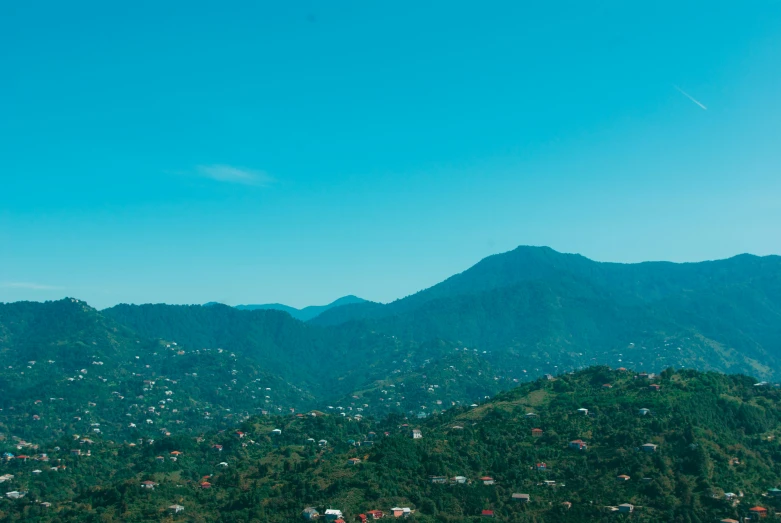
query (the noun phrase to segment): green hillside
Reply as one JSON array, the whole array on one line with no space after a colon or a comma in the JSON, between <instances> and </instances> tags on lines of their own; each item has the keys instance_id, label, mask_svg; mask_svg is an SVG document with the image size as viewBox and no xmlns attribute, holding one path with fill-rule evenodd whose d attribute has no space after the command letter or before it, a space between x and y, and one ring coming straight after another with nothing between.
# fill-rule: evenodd
<instances>
[{"instance_id":1,"label":"green hillside","mask_svg":"<svg viewBox=\"0 0 781 523\"><path fill-rule=\"evenodd\" d=\"M0 516L10 521L253 521L286 522L300 520L305 507L340 509L348 521L370 510L411 509L411 520L424 522L479 521L483 510L492 511L497 520L522 522L641 521L705 522L748 516L750 507L761 506L772 516L781 504L769 491L781 484L781 389L744 376L668 370L654 379L629 371L597 367L533 382L503 393L474 407L458 407L424 420L408 420L394 415L380 420L318 412L280 417L253 417L242 424L243 437L231 432L207 432L199 436L172 436L141 445L103 441L80 447L91 455L71 456L72 439L65 436L29 453L36 458L46 451L49 461L6 459L0 469L3 474L14 474L7 488L26 492L24 499L0 501ZM170 514L167 508L175 503L185 508L180 515ZM56 472L48 470L54 461L68 467ZM514 494L528 494L529 502L513 499ZM572 448L574 439L586 442L583 449ZM421 430L422 439L412 439L411 429ZM4 450L18 454L7 438ZM153 481L154 488L143 488L141 481ZM42 509L39 501L52 503Z\"/></svg>"}]
</instances>

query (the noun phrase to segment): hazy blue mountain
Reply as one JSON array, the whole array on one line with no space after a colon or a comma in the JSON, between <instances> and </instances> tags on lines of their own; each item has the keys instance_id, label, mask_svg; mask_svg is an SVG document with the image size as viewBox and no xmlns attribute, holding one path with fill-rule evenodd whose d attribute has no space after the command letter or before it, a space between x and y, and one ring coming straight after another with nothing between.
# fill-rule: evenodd
<instances>
[{"instance_id":1,"label":"hazy blue mountain","mask_svg":"<svg viewBox=\"0 0 781 523\"><path fill-rule=\"evenodd\" d=\"M234 308L241 310L277 310L286 312L296 319L303 321L308 321L316 317L326 311L340 306L358 304L365 302L363 299L353 295L347 295L336 300L326 305L318 306L309 306L299 309L279 303L267 304L256 304L238 305ZM216 304L214 301L206 304L207 306Z\"/></svg>"}]
</instances>

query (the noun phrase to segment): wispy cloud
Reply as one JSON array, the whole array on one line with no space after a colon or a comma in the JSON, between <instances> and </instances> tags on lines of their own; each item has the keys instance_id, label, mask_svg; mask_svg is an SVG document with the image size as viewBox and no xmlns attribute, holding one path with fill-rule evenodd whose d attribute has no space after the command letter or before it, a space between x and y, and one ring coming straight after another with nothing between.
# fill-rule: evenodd
<instances>
[{"instance_id":1,"label":"wispy cloud","mask_svg":"<svg viewBox=\"0 0 781 523\"><path fill-rule=\"evenodd\" d=\"M242 168L221 164L213 165L200 165L196 167L197 174L203 177L222 182L256 186L266 186L275 181L272 177L263 171Z\"/></svg>"},{"instance_id":2,"label":"wispy cloud","mask_svg":"<svg viewBox=\"0 0 781 523\"><path fill-rule=\"evenodd\" d=\"M702 103L689 94L678 86L674 85L673 87L678 91L689 99L694 103L704 110L707 110L707 107Z\"/></svg>"},{"instance_id":3,"label":"wispy cloud","mask_svg":"<svg viewBox=\"0 0 781 523\"><path fill-rule=\"evenodd\" d=\"M38 283L28 282L1 282L0 287L4 288L17 289L36 290L40 291L55 290L62 290L63 287L47 285Z\"/></svg>"}]
</instances>

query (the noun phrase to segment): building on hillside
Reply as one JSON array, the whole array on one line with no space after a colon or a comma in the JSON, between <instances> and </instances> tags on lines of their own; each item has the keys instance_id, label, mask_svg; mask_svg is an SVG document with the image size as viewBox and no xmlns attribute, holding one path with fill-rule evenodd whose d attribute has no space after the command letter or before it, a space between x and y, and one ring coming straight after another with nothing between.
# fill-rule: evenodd
<instances>
[{"instance_id":1,"label":"building on hillside","mask_svg":"<svg viewBox=\"0 0 781 523\"><path fill-rule=\"evenodd\" d=\"M385 515L383 511L379 510L371 510L366 513L374 520L382 519Z\"/></svg>"},{"instance_id":2,"label":"building on hillside","mask_svg":"<svg viewBox=\"0 0 781 523\"><path fill-rule=\"evenodd\" d=\"M165 460L166 459L162 456L157 456L155 459L157 463L163 463Z\"/></svg>"},{"instance_id":3,"label":"building on hillside","mask_svg":"<svg viewBox=\"0 0 781 523\"><path fill-rule=\"evenodd\" d=\"M356 516L356 520L361 522L362 523L366 523L368 519L366 515L367 514L359 514Z\"/></svg>"},{"instance_id":4,"label":"building on hillside","mask_svg":"<svg viewBox=\"0 0 781 523\"><path fill-rule=\"evenodd\" d=\"M324 514L325 516L326 521L335 521L343 518L343 515L341 511L336 509L327 509Z\"/></svg>"},{"instance_id":5,"label":"building on hillside","mask_svg":"<svg viewBox=\"0 0 781 523\"><path fill-rule=\"evenodd\" d=\"M168 509L175 514L177 514L183 511L184 511L184 507L181 505L175 504L170 506L169 505Z\"/></svg>"},{"instance_id":6,"label":"building on hillside","mask_svg":"<svg viewBox=\"0 0 781 523\"><path fill-rule=\"evenodd\" d=\"M543 430L538 428L533 428L531 431L532 436L537 437L541 437L543 434Z\"/></svg>"},{"instance_id":7,"label":"building on hillside","mask_svg":"<svg viewBox=\"0 0 781 523\"><path fill-rule=\"evenodd\" d=\"M604 389L611 389L613 387L612 384L606 383L607 384L603 384L602 387Z\"/></svg>"},{"instance_id":8,"label":"building on hillside","mask_svg":"<svg viewBox=\"0 0 781 523\"><path fill-rule=\"evenodd\" d=\"M199 484L200 488L205 489L209 489L212 487L211 483L207 481L204 481Z\"/></svg>"},{"instance_id":9,"label":"building on hillside","mask_svg":"<svg viewBox=\"0 0 781 523\"><path fill-rule=\"evenodd\" d=\"M307 507L303 510L302 515L302 517L307 520L311 520L318 519L320 515L318 511L313 507Z\"/></svg>"},{"instance_id":10,"label":"building on hillside","mask_svg":"<svg viewBox=\"0 0 781 523\"><path fill-rule=\"evenodd\" d=\"M771 497L781 497L781 490L777 488L772 488L767 491L767 495Z\"/></svg>"},{"instance_id":11,"label":"building on hillside","mask_svg":"<svg viewBox=\"0 0 781 523\"><path fill-rule=\"evenodd\" d=\"M150 480L146 480L141 482L141 484L142 488L153 489L158 484Z\"/></svg>"},{"instance_id":12,"label":"building on hillside","mask_svg":"<svg viewBox=\"0 0 781 523\"><path fill-rule=\"evenodd\" d=\"M484 476L484 477L479 478L482 483L487 486L493 485L496 483L495 482L494 478L488 476Z\"/></svg>"},{"instance_id":13,"label":"building on hillside","mask_svg":"<svg viewBox=\"0 0 781 523\"><path fill-rule=\"evenodd\" d=\"M533 418L537 417L537 414L533 412L529 412L525 414L526 419L527 418Z\"/></svg>"},{"instance_id":14,"label":"building on hillside","mask_svg":"<svg viewBox=\"0 0 781 523\"><path fill-rule=\"evenodd\" d=\"M623 482L628 481L630 480L630 476L624 474L616 476L616 480L619 482Z\"/></svg>"},{"instance_id":15,"label":"building on hillside","mask_svg":"<svg viewBox=\"0 0 781 523\"><path fill-rule=\"evenodd\" d=\"M651 443L647 443L642 445L642 450L649 453L656 452L658 447L657 445Z\"/></svg>"},{"instance_id":16,"label":"building on hillside","mask_svg":"<svg viewBox=\"0 0 781 523\"><path fill-rule=\"evenodd\" d=\"M323 447L327 446L328 443L327 440L322 439L318 441L318 446Z\"/></svg>"},{"instance_id":17,"label":"building on hillside","mask_svg":"<svg viewBox=\"0 0 781 523\"><path fill-rule=\"evenodd\" d=\"M349 458L348 460L348 464L352 465L356 465L360 463L362 461L358 458Z\"/></svg>"},{"instance_id":18,"label":"building on hillside","mask_svg":"<svg viewBox=\"0 0 781 523\"><path fill-rule=\"evenodd\" d=\"M749 509L749 512L752 519L755 520L761 519L766 517L768 513L767 509L760 506L756 506Z\"/></svg>"},{"instance_id":19,"label":"building on hillside","mask_svg":"<svg viewBox=\"0 0 781 523\"><path fill-rule=\"evenodd\" d=\"M400 517L409 517L411 514L411 509L407 507L395 507L390 509L393 516L397 518Z\"/></svg>"},{"instance_id":20,"label":"building on hillside","mask_svg":"<svg viewBox=\"0 0 781 523\"><path fill-rule=\"evenodd\" d=\"M627 503L625 503L618 506L618 512L621 513L632 513L634 510L634 505Z\"/></svg>"},{"instance_id":21,"label":"building on hillside","mask_svg":"<svg viewBox=\"0 0 781 523\"><path fill-rule=\"evenodd\" d=\"M521 493L513 493L511 497L513 499L511 500L519 501L523 503L527 503L530 502L530 496L529 494Z\"/></svg>"},{"instance_id":22,"label":"building on hillside","mask_svg":"<svg viewBox=\"0 0 781 523\"><path fill-rule=\"evenodd\" d=\"M719 523L741 523L738 521L730 518L720 519Z\"/></svg>"},{"instance_id":23,"label":"building on hillside","mask_svg":"<svg viewBox=\"0 0 781 523\"><path fill-rule=\"evenodd\" d=\"M585 450L587 447L587 443L579 439L577 439L569 442L569 448L570 448L578 450Z\"/></svg>"},{"instance_id":24,"label":"building on hillside","mask_svg":"<svg viewBox=\"0 0 781 523\"><path fill-rule=\"evenodd\" d=\"M273 429L271 432L272 435L281 435L282 433L281 429Z\"/></svg>"},{"instance_id":25,"label":"building on hillside","mask_svg":"<svg viewBox=\"0 0 781 523\"><path fill-rule=\"evenodd\" d=\"M81 450L79 449L73 449L70 451L72 455L76 456L80 456L81 454Z\"/></svg>"},{"instance_id":26,"label":"building on hillside","mask_svg":"<svg viewBox=\"0 0 781 523\"><path fill-rule=\"evenodd\" d=\"M644 416L649 414L650 412L650 410L646 408L642 408L638 410L638 414Z\"/></svg>"},{"instance_id":27,"label":"building on hillside","mask_svg":"<svg viewBox=\"0 0 781 523\"><path fill-rule=\"evenodd\" d=\"M577 409L577 411L579 414L588 415L589 412L588 409L584 408L581 408Z\"/></svg>"},{"instance_id":28,"label":"building on hillside","mask_svg":"<svg viewBox=\"0 0 781 523\"><path fill-rule=\"evenodd\" d=\"M483 517L494 518L494 511L492 510L484 509L483 511L482 509L481 516Z\"/></svg>"},{"instance_id":29,"label":"building on hillside","mask_svg":"<svg viewBox=\"0 0 781 523\"><path fill-rule=\"evenodd\" d=\"M561 505L564 509L568 510L572 507L572 503L568 501L565 501L561 503Z\"/></svg>"},{"instance_id":30,"label":"building on hillside","mask_svg":"<svg viewBox=\"0 0 781 523\"><path fill-rule=\"evenodd\" d=\"M7 498L12 499L19 499L25 496L26 492L13 491L5 493Z\"/></svg>"},{"instance_id":31,"label":"building on hillside","mask_svg":"<svg viewBox=\"0 0 781 523\"><path fill-rule=\"evenodd\" d=\"M437 484L442 484L447 483L447 478L444 476L430 476L429 478L432 483Z\"/></svg>"},{"instance_id":32,"label":"building on hillside","mask_svg":"<svg viewBox=\"0 0 781 523\"><path fill-rule=\"evenodd\" d=\"M453 483L460 484L464 484L467 482L467 478L464 476L455 476L452 480Z\"/></svg>"},{"instance_id":33,"label":"building on hillside","mask_svg":"<svg viewBox=\"0 0 781 523\"><path fill-rule=\"evenodd\" d=\"M555 377L551 374L544 374L544 378L547 380L553 380L554 378Z\"/></svg>"},{"instance_id":34,"label":"building on hillside","mask_svg":"<svg viewBox=\"0 0 781 523\"><path fill-rule=\"evenodd\" d=\"M547 466L546 463L542 462L537 462L539 463L536 463L535 467L537 471L545 471L547 470Z\"/></svg>"},{"instance_id":35,"label":"building on hillside","mask_svg":"<svg viewBox=\"0 0 781 523\"><path fill-rule=\"evenodd\" d=\"M411 437L414 439L420 439L423 437L420 429L413 429L411 432Z\"/></svg>"},{"instance_id":36,"label":"building on hillside","mask_svg":"<svg viewBox=\"0 0 781 523\"><path fill-rule=\"evenodd\" d=\"M649 389L655 391L659 391L661 390L661 386L657 384L651 384L650 386L649 384Z\"/></svg>"}]
</instances>

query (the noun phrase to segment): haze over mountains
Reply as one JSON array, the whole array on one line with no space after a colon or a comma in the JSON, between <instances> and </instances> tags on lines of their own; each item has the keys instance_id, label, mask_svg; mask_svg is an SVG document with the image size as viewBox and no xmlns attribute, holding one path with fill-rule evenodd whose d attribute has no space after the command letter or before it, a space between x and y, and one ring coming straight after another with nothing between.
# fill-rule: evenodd
<instances>
[{"instance_id":1,"label":"haze over mountains","mask_svg":"<svg viewBox=\"0 0 781 523\"><path fill-rule=\"evenodd\" d=\"M326 311L339 306L354 304L358 304L367 301L355 296L349 295L340 298L326 305L318 306L309 306L299 309L279 303L254 305L238 305L234 307L240 310L280 310L286 312L296 319L303 321L307 321L312 319Z\"/></svg>"}]
</instances>

